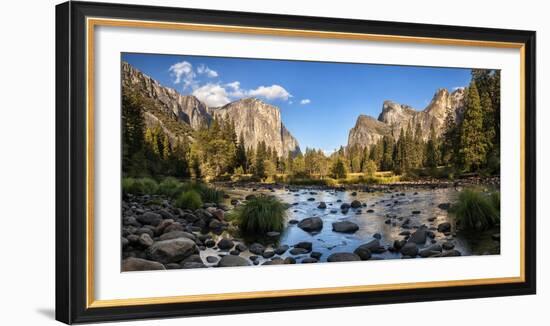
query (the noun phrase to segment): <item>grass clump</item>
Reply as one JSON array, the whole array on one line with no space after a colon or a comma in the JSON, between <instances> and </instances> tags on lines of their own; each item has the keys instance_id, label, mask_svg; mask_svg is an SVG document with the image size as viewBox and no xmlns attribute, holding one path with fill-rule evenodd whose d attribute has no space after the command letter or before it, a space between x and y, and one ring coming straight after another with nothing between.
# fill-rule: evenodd
<instances>
[{"instance_id":1,"label":"grass clump","mask_svg":"<svg viewBox=\"0 0 550 326\"><path fill-rule=\"evenodd\" d=\"M462 228L483 231L495 225L499 222L499 209L495 208L500 206L500 195L493 194L489 196L483 193L469 189L466 189L460 193L457 204L454 205L453 210L456 216L457 221ZM495 203L498 199L498 205Z\"/></svg>"},{"instance_id":2,"label":"grass clump","mask_svg":"<svg viewBox=\"0 0 550 326\"><path fill-rule=\"evenodd\" d=\"M261 196L249 200L244 204L236 209L233 214L232 218L236 220L242 233L250 235L261 235L271 231L282 232L286 208L285 205L276 198L272 196L259 195Z\"/></svg>"},{"instance_id":3,"label":"grass clump","mask_svg":"<svg viewBox=\"0 0 550 326\"><path fill-rule=\"evenodd\" d=\"M149 195L156 194L159 188L158 184L154 179L148 178L131 178L127 177L122 179L122 189L124 194L143 195Z\"/></svg>"},{"instance_id":4,"label":"grass clump","mask_svg":"<svg viewBox=\"0 0 550 326\"><path fill-rule=\"evenodd\" d=\"M182 185L180 189L183 192L191 190L197 192L200 196L203 202L219 204L223 200L224 192L214 187L208 186L207 184L195 182L189 182Z\"/></svg>"},{"instance_id":5,"label":"grass clump","mask_svg":"<svg viewBox=\"0 0 550 326\"><path fill-rule=\"evenodd\" d=\"M171 197L175 197L178 193L180 188L181 188L182 184L179 180L173 177L166 177L159 185L159 191L158 189L159 194Z\"/></svg>"},{"instance_id":6,"label":"grass clump","mask_svg":"<svg viewBox=\"0 0 550 326\"><path fill-rule=\"evenodd\" d=\"M182 192L177 198L175 202L175 205L180 208L185 209L189 209L194 210L199 208L202 207L203 202L202 204L201 196L196 191L192 190L187 190L189 191Z\"/></svg>"}]
</instances>

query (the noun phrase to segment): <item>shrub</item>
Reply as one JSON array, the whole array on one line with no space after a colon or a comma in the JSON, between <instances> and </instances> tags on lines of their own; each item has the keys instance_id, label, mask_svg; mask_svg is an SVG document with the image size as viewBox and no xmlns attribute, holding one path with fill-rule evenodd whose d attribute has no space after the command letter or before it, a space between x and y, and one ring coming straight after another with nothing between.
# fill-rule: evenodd
<instances>
[{"instance_id":1,"label":"shrub","mask_svg":"<svg viewBox=\"0 0 550 326\"><path fill-rule=\"evenodd\" d=\"M199 208L202 207L202 201L200 195L196 191L192 190L188 190L180 194L176 200L175 205L180 208L185 209L189 209L194 210Z\"/></svg>"},{"instance_id":2,"label":"shrub","mask_svg":"<svg viewBox=\"0 0 550 326\"><path fill-rule=\"evenodd\" d=\"M152 195L157 193L159 188L158 184L154 179L150 178L144 178L140 179L141 184L142 182L144 194Z\"/></svg>"},{"instance_id":3,"label":"shrub","mask_svg":"<svg viewBox=\"0 0 550 326\"><path fill-rule=\"evenodd\" d=\"M208 186L207 184L194 182L190 182L182 185L180 191L187 191L192 190L196 192L200 195L202 201L205 202L219 204L223 200L224 192L214 187Z\"/></svg>"},{"instance_id":4,"label":"shrub","mask_svg":"<svg viewBox=\"0 0 550 326\"><path fill-rule=\"evenodd\" d=\"M167 177L160 183L158 192L163 195L171 197L175 197L178 193L179 188L182 186L182 183L177 179L173 177Z\"/></svg>"},{"instance_id":5,"label":"shrub","mask_svg":"<svg viewBox=\"0 0 550 326\"><path fill-rule=\"evenodd\" d=\"M155 194L158 190L158 185L154 179L148 178L143 178L139 179L135 178L123 178L122 183L122 187L123 193L136 195Z\"/></svg>"},{"instance_id":6,"label":"shrub","mask_svg":"<svg viewBox=\"0 0 550 326\"><path fill-rule=\"evenodd\" d=\"M494 206L490 197L480 192L469 189L466 189L459 194L458 202L453 206L453 211L456 215L457 221L462 228L482 231L495 225L499 220L499 215L498 211Z\"/></svg>"},{"instance_id":7,"label":"shrub","mask_svg":"<svg viewBox=\"0 0 550 326\"><path fill-rule=\"evenodd\" d=\"M243 234L256 235L264 234L270 231L275 231L279 232L283 229L283 225L286 209L285 205L276 198L271 196L261 195L253 199L248 200L246 203L239 207L234 211L233 218L237 221L241 231Z\"/></svg>"}]
</instances>

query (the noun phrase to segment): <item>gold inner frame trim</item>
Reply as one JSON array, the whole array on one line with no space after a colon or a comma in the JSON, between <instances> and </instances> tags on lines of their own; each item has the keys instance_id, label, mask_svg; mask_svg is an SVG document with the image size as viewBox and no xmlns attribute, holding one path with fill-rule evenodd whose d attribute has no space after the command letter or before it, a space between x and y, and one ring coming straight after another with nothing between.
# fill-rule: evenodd
<instances>
[{"instance_id":1,"label":"gold inner frame trim","mask_svg":"<svg viewBox=\"0 0 550 326\"><path fill-rule=\"evenodd\" d=\"M86 81L87 97L86 101L87 133L86 191L87 203L86 230L86 304L87 308L95 308L208 301L315 295L413 289L515 283L525 282L525 87L525 44L521 43L406 36L306 30L223 25L128 20L88 17L86 21ZM521 140L520 157L520 269L520 276L495 278L437 281L333 287L279 290L176 296L136 298L104 300L96 300L94 293L94 72L94 32L96 26L143 28L208 32L216 32L295 37L359 40L378 42L394 42L454 46L466 46L520 49L520 136Z\"/></svg>"}]
</instances>

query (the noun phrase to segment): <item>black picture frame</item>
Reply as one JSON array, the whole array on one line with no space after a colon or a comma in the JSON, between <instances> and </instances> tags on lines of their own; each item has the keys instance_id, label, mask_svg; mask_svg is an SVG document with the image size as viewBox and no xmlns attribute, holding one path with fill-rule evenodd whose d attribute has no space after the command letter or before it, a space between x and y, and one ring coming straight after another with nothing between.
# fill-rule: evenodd
<instances>
[{"instance_id":1,"label":"black picture frame","mask_svg":"<svg viewBox=\"0 0 550 326\"><path fill-rule=\"evenodd\" d=\"M536 294L536 144L535 42L536 32L528 31L374 21L206 10L83 2L72 1L56 5L56 319L67 324L118 320L256 312L425 301ZM347 293L180 303L153 304L94 308L87 308L86 277L86 243L87 231L85 218L87 206L86 187L86 73L86 17L108 17L122 19L147 20L204 24L251 26L258 27L403 36L522 43L525 51L525 172L525 197L524 282L511 283Z\"/></svg>"}]
</instances>

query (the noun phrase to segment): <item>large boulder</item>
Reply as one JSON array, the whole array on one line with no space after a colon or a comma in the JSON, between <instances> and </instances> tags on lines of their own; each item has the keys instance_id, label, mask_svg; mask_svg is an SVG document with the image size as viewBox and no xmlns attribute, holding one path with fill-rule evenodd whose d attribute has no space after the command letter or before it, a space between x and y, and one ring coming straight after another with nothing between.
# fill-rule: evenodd
<instances>
[{"instance_id":1,"label":"large boulder","mask_svg":"<svg viewBox=\"0 0 550 326\"><path fill-rule=\"evenodd\" d=\"M244 266L248 266L250 265L247 259L244 258L240 256L231 255L227 255L222 257L218 264L219 267L229 267Z\"/></svg>"},{"instance_id":2,"label":"large boulder","mask_svg":"<svg viewBox=\"0 0 550 326\"><path fill-rule=\"evenodd\" d=\"M416 244L422 245L425 244L427 237L427 229L423 227L422 227L418 229L413 233L411 234L409 240L408 238L408 242L412 242Z\"/></svg>"},{"instance_id":3,"label":"large boulder","mask_svg":"<svg viewBox=\"0 0 550 326\"><path fill-rule=\"evenodd\" d=\"M233 248L234 244L235 243L231 240L226 238L224 238L220 240L217 245L219 249L224 250L228 250L232 248Z\"/></svg>"},{"instance_id":4,"label":"large boulder","mask_svg":"<svg viewBox=\"0 0 550 326\"><path fill-rule=\"evenodd\" d=\"M332 223L333 230L334 232L347 233L354 233L359 229L358 225L352 222L348 221L342 221L340 222L336 222Z\"/></svg>"},{"instance_id":5,"label":"large boulder","mask_svg":"<svg viewBox=\"0 0 550 326\"><path fill-rule=\"evenodd\" d=\"M199 251L194 241L186 238L178 238L156 242L149 247L147 254L152 260L160 262L164 264L178 262Z\"/></svg>"},{"instance_id":6,"label":"large boulder","mask_svg":"<svg viewBox=\"0 0 550 326\"><path fill-rule=\"evenodd\" d=\"M359 246L358 248L364 249L368 249L369 251L374 252L380 247L380 243L378 239L374 239L372 240Z\"/></svg>"},{"instance_id":7,"label":"large boulder","mask_svg":"<svg viewBox=\"0 0 550 326\"><path fill-rule=\"evenodd\" d=\"M321 218L319 217L309 217L311 218L306 218L302 220L298 223L298 227L307 232L308 232L312 233L321 231L323 227L323 222Z\"/></svg>"},{"instance_id":8,"label":"large boulder","mask_svg":"<svg viewBox=\"0 0 550 326\"><path fill-rule=\"evenodd\" d=\"M313 246L312 242L304 241L303 241L294 245L295 248L302 248L308 251L309 253L312 249L312 245Z\"/></svg>"},{"instance_id":9,"label":"large boulder","mask_svg":"<svg viewBox=\"0 0 550 326\"><path fill-rule=\"evenodd\" d=\"M160 224L160 223L163 219L161 215L153 212L145 212L144 214L136 217L136 218L140 223L145 224L156 226Z\"/></svg>"},{"instance_id":10,"label":"large boulder","mask_svg":"<svg viewBox=\"0 0 550 326\"><path fill-rule=\"evenodd\" d=\"M359 256L353 253L344 252L340 252L338 253L334 253L330 255L327 259L327 262L339 262L356 261L360 261L361 259Z\"/></svg>"},{"instance_id":11,"label":"large boulder","mask_svg":"<svg viewBox=\"0 0 550 326\"><path fill-rule=\"evenodd\" d=\"M406 256L415 257L418 253L418 248L415 242L407 242L401 249L400 251L402 255Z\"/></svg>"},{"instance_id":12,"label":"large boulder","mask_svg":"<svg viewBox=\"0 0 550 326\"><path fill-rule=\"evenodd\" d=\"M123 260L122 265L122 272L135 271L158 270L164 270L165 268L161 263L144 259L138 258L128 258Z\"/></svg>"},{"instance_id":13,"label":"large boulder","mask_svg":"<svg viewBox=\"0 0 550 326\"><path fill-rule=\"evenodd\" d=\"M262 244L256 243L254 243L249 246L249 251L254 254L257 255L262 255L265 250L265 248Z\"/></svg>"},{"instance_id":14,"label":"large boulder","mask_svg":"<svg viewBox=\"0 0 550 326\"><path fill-rule=\"evenodd\" d=\"M356 250L355 248L354 254L355 254L360 257L361 260L369 260L372 256L371 252L369 249L361 248L357 248Z\"/></svg>"},{"instance_id":15,"label":"large boulder","mask_svg":"<svg viewBox=\"0 0 550 326\"><path fill-rule=\"evenodd\" d=\"M162 241L167 240L179 238L186 238L194 241L196 238L194 234L183 231L173 231L162 234L158 239Z\"/></svg>"},{"instance_id":16,"label":"large boulder","mask_svg":"<svg viewBox=\"0 0 550 326\"><path fill-rule=\"evenodd\" d=\"M318 206L319 209L326 209L327 207L326 203L324 202L320 202Z\"/></svg>"}]
</instances>

